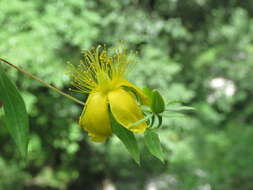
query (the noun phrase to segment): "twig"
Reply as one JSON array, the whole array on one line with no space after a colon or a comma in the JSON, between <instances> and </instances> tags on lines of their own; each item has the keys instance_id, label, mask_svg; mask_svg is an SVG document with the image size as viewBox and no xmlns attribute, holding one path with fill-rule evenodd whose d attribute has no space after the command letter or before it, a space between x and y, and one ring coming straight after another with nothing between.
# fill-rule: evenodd
<instances>
[{"instance_id":1,"label":"twig","mask_svg":"<svg viewBox=\"0 0 253 190\"><path fill-rule=\"evenodd\" d=\"M12 67L16 69L22 73L35 80L39 82L45 86L51 89L68 98L82 105L84 105L84 102L81 101L75 98L70 95L65 93L53 86L46 82L35 76L23 69L9 62L4 59L0 58L0 62L1 61L6 64L7 64Z\"/></svg>"}]
</instances>

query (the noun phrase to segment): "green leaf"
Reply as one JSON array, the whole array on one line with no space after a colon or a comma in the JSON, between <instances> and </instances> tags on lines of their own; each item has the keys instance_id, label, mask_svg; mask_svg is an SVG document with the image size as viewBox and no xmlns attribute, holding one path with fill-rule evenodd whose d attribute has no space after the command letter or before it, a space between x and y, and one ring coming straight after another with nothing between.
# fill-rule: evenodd
<instances>
[{"instance_id":1,"label":"green leaf","mask_svg":"<svg viewBox=\"0 0 253 190\"><path fill-rule=\"evenodd\" d=\"M131 131L128 130L117 122L113 116L111 112L110 115L110 117L112 130L115 135L121 140L132 157L134 159L136 163L140 165L140 153L137 142L134 135Z\"/></svg>"},{"instance_id":2,"label":"green leaf","mask_svg":"<svg viewBox=\"0 0 253 190\"><path fill-rule=\"evenodd\" d=\"M157 116L158 120L158 124L157 128L159 128L162 124L163 120L162 116L159 115Z\"/></svg>"},{"instance_id":3,"label":"green leaf","mask_svg":"<svg viewBox=\"0 0 253 190\"><path fill-rule=\"evenodd\" d=\"M180 100L171 100L173 101L169 101L165 104L168 105L181 103L184 103L184 101Z\"/></svg>"},{"instance_id":4,"label":"green leaf","mask_svg":"<svg viewBox=\"0 0 253 190\"><path fill-rule=\"evenodd\" d=\"M156 114L158 114L164 111L165 109L165 103L161 95L160 94L157 90L153 90L152 94L152 98L151 107L152 111Z\"/></svg>"},{"instance_id":5,"label":"green leaf","mask_svg":"<svg viewBox=\"0 0 253 190\"><path fill-rule=\"evenodd\" d=\"M159 138L158 134L149 129L147 129L144 134L144 137L145 143L150 153L159 159L163 162L164 162L164 155L161 144Z\"/></svg>"},{"instance_id":6,"label":"green leaf","mask_svg":"<svg viewBox=\"0 0 253 190\"><path fill-rule=\"evenodd\" d=\"M4 118L4 123L18 148L19 152L20 152L22 157L25 158L27 154L27 150L29 135L29 126L28 117L25 106L24 102L16 87L15 86L7 76L3 70L0 65L0 100L2 101L5 115Z\"/></svg>"},{"instance_id":7,"label":"green leaf","mask_svg":"<svg viewBox=\"0 0 253 190\"><path fill-rule=\"evenodd\" d=\"M149 127L152 127L155 121L155 115L152 115L151 122L150 120Z\"/></svg>"},{"instance_id":8,"label":"green leaf","mask_svg":"<svg viewBox=\"0 0 253 190\"><path fill-rule=\"evenodd\" d=\"M177 106L179 107L167 108L166 107L166 111L172 111L176 112L181 111L192 111L197 110L195 108L186 106Z\"/></svg>"},{"instance_id":9,"label":"green leaf","mask_svg":"<svg viewBox=\"0 0 253 190\"><path fill-rule=\"evenodd\" d=\"M185 115L180 113L172 113L166 114L162 113L161 115L162 117L171 118L176 118L185 117Z\"/></svg>"},{"instance_id":10,"label":"green leaf","mask_svg":"<svg viewBox=\"0 0 253 190\"><path fill-rule=\"evenodd\" d=\"M127 127L130 129L135 126L150 119L153 115L154 114L151 114L146 116L142 119L137 121L129 126Z\"/></svg>"},{"instance_id":11,"label":"green leaf","mask_svg":"<svg viewBox=\"0 0 253 190\"><path fill-rule=\"evenodd\" d=\"M148 97L150 102L152 101L152 95L153 93L151 89L147 86L143 88L143 90L144 94Z\"/></svg>"}]
</instances>

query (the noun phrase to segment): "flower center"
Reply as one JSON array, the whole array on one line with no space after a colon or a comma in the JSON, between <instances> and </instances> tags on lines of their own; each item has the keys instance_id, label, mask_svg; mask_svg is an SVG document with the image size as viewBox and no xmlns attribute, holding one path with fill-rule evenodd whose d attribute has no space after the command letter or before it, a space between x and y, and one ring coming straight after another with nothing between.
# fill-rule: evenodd
<instances>
[{"instance_id":1,"label":"flower center","mask_svg":"<svg viewBox=\"0 0 253 190\"><path fill-rule=\"evenodd\" d=\"M108 75L108 73L106 73L102 71L103 72L97 73L97 80L98 84L96 89L95 90L100 92L103 93L107 94L107 93L116 89L119 87L119 80L120 79L116 78L111 79Z\"/></svg>"},{"instance_id":2,"label":"flower center","mask_svg":"<svg viewBox=\"0 0 253 190\"><path fill-rule=\"evenodd\" d=\"M77 90L73 90L83 93L88 93L98 91L96 92L107 93L113 90L117 89L120 85L120 81L124 78L127 71L126 69L129 64L126 54L126 49L120 50L120 48L115 49L115 53L110 56L105 48L100 51L101 46L99 46L91 51L84 51L84 60L80 62L79 66L72 65L70 76L73 78L72 82L73 86L75 86Z\"/></svg>"}]
</instances>

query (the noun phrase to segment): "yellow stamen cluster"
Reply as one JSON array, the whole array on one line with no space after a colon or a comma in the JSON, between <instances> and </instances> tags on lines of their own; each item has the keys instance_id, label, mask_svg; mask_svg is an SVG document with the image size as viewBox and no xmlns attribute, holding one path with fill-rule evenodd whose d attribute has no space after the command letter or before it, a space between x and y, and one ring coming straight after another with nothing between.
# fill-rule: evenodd
<instances>
[{"instance_id":1,"label":"yellow stamen cluster","mask_svg":"<svg viewBox=\"0 0 253 190\"><path fill-rule=\"evenodd\" d=\"M89 93L92 91L105 91L105 92L110 90L113 85L114 87L118 80L124 78L126 69L128 62L126 54L126 49L121 49L120 47L116 47L113 55L109 55L105 47L99 46L95 49L89 50L83 52L83 59L78 66L71 64L71 71L69 74L72 79L72 85L76 87L76 91L84 93Z\"/></svg>"}]
</instances>

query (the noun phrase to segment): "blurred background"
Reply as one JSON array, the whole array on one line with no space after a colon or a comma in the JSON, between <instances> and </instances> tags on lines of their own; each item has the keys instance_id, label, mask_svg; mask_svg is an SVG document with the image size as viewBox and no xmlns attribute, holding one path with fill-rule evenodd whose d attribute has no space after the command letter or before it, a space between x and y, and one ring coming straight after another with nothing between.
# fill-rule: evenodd
<instances>
[{"instance_id":1,"label":"blurred background","mask_svg":"<svg viewBox=\"0 0 253 190\"><path fill-rule=\"evenodd\" d=\"M135 69L129 76L129 80L142 87L146 85L157 89L169 100L182 100L198 110L194 113L190 113L184 118L166 120L159 134L166 153L166 163L164 164L148 154L140 136L139 143L142 149L142 162L140 167L136 165L120 142L114 137L110 142L103 144L91 143L77 124L82 107L8 67L4 67L10 77L14 80L22 94L29 113L31 134L27 166L22 165L16 148L0 119L0 190L113 190L248 190L253 190L253 125L253 1L227 0L190 0L186 1L174 0L51 0L0 0L0 56L38 76L48 82L80 99L84 99L84 95L67 91L70 85L65 62L78 63L83 49L102 44L112 47L123 40L128 48L139 52ZM4 115L1 109L0 118Z\"/></svg>"}]
</instances>

